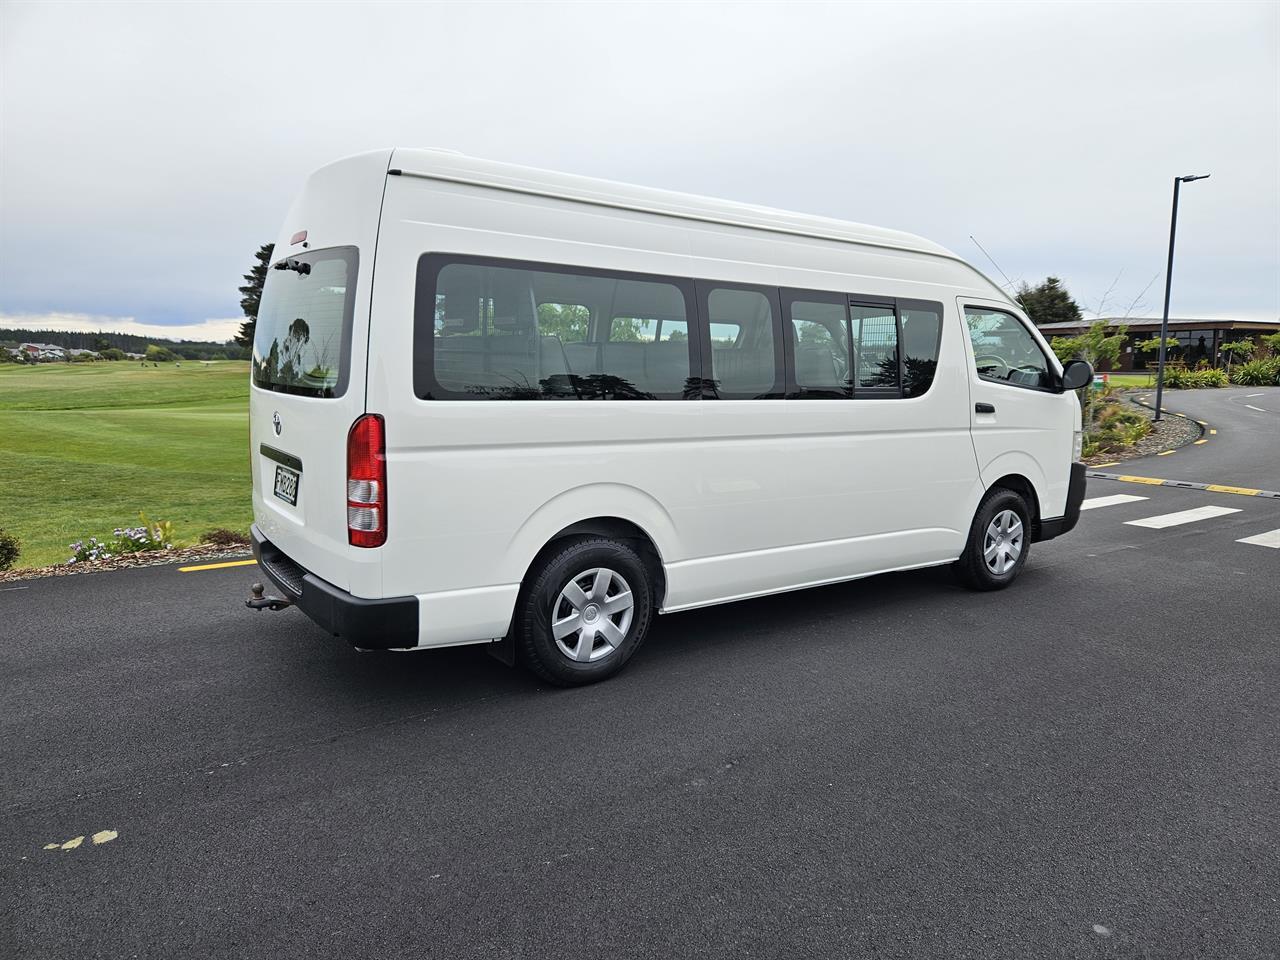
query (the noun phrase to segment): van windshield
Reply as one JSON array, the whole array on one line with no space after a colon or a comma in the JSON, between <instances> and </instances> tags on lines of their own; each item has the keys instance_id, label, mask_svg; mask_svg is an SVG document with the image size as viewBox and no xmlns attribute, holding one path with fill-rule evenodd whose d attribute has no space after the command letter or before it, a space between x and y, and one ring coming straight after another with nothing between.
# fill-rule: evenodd
<instances>
[{"instance_id":1,"label":"van windshield","mask_svg":"<svg viewBox=\"0 0 1280 960\"><path fill-rule=\"evenodd\" d=\"M350 346L358 256L355 247L338 247L291 256L276 262L267 273L258 314L253 345L253 382L257 387L274 391L316 397L339 397L345 392L348 376Z\"/></svg>"}]
</instances>

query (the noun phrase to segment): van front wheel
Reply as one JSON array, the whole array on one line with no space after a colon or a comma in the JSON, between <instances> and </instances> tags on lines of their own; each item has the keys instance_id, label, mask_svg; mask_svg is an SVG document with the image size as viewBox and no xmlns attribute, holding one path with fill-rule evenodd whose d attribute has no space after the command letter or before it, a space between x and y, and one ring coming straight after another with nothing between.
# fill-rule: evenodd
<instances>
[{"instance_id":1,"label":"van front wheel","mask_svg":"<svg viewBox=\"0 0 1280 960\"><path fill-rule=\"evenodd\" d=\"M545 557L531 573L519 600L514 624L516 647L525 665L544 680L566 686L586 684L605 679L619 671L644 641L652 615L652 590L644 562L630 546L612 539L592 537L567 541Z\"/></svg>"},{"instance_id":2,"label":"van front wheel","mask_svg":"<svg viewBox=\"0 0 1280 960\"><path fill-rule=\"evenodd\" d=\"M1005 588L1014 580L1026 562L1030 551L1030 512L1024 498L1014 491L1004 488L995 488L985 496L975 515L964 552L954 565L957 576L965 585L978 590L993 590Z\"/></svg>"}]
</instances>

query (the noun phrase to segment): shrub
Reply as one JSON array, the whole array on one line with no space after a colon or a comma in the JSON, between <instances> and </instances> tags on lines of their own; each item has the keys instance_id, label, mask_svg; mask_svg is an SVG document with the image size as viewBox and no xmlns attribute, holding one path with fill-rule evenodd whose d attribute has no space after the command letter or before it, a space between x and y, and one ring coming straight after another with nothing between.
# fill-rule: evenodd
<instances>
[{"instance_id":1,"label":"shrub","mask_svg":"<svg viewBox=\"0 0 1280 960\"><path fill-rule=\"evenodd\" d=\"M1191 371L1177 368L1167 368L1165 372L1164 381L1165 386L1172 389L1192 389L1226 387L1229 382L1226 372L1216 369L1204 369Z\"/></svg>"},{"instance_id":2,"label":"shrub","mask_svg":"<svg viewBox=\"0 0 1280 960\"><path fill-rule=\"evenodd\" d=\"M20 556L20 542L17 537L7 533L0 528L0 571L9 570Z\"/></svg>"},{"instance_id":3,"label":"shrub","mask_svg":"<svg viewBox=\"0 0 1280 960\"><path fill-rule=\"evenodd\" d=\"M1273 357L1248 361L1239 365L1232 371L1231 381L1238 385L1245 386L1257 386L1280 385L1280 358Z\"/></svg>"},{"instance_id":4,"label":"shrub","mask_svg":"<svg viewBox=\"0 0 1280 960\"><path fill-rule=\"evenodd\" d=\"M118 555L172 548L172 524L167 521L152 523L144 514L139 513L142 526L115 529L111 538L100 541L94 536L85 541L75 541L69 545L72 555L67 562L71 563L107 559Z\"/></svg>"},{"instance_id":5,"label":"shrub","mask_svg":"<svg viewBox=\"0 0 1280 960\"><path fill-rule=\"evenodd\" d=\"M224 528L216 528L208 531L201 538L202 543L225 547L236 546L249 546L250 540L244 533Z\"/></svg>"}]
</instances>

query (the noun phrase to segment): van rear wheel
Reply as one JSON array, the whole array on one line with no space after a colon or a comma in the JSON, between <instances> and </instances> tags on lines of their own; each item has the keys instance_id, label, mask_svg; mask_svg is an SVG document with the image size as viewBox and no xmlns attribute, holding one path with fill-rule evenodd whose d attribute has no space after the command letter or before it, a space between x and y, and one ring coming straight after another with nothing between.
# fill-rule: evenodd
<instances>
[{"instance_id":1,"label":"van rear wheel","mask_svg":"<svg viewBox=\"0 0 1280 960\"><path fill-rule=\"evenodd\" d=\"M628 544L605 537L571 539L555 546L534 568L521 594L514 623L516 647L524 664L544 680L567 687L600 681L618 672L644 641L652 615L652 590L648 571L642 558Z\"/></svg>"},{"instance_id":2,"label":"van rear wheel","mask_svg":"<svg viewBox=\"0 0 1280 960\"><path fill-rule=\"evenodd\" d=\"M963 584L977 590L1001 590L1011 584L1026 563L1030 550L1031 513L1024 498L1008 488L995 488L987 493L976 512L963 554L954 564L954 570Z\"/></svg>"}]
</instances>

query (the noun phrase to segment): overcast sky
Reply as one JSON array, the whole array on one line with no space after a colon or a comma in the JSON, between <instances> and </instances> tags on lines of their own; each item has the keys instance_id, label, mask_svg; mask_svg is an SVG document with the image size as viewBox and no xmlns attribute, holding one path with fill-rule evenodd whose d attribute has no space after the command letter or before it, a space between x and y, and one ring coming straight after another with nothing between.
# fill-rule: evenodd
<instances>
[{"instance_id":1,"label":"overcast sky","mask_svg":"<svg viewBox=\"0 0 1280 960\"><path fill-rule=\"evenodd\" d=\"M294 193L310 170L344 155L391 145L448 147L484 157L816 213L911 231L940 242L1000 279L968 237L975 235L1013 281L1059 275L1088 311L1120 275L1106 313L1122 313L1152 278L1143 313L1160 314L1172 176L1212 173L1183 191L1172 312L1175 316L1275 319L1280 311L1280 20L1275 2L860 5L378 5L367 3L4 3L0 8L0 322L130 330L165 324L177 335L220 338L238 324L238 286L258 244L274 239Z\"/></svg>"}]
</instances>

